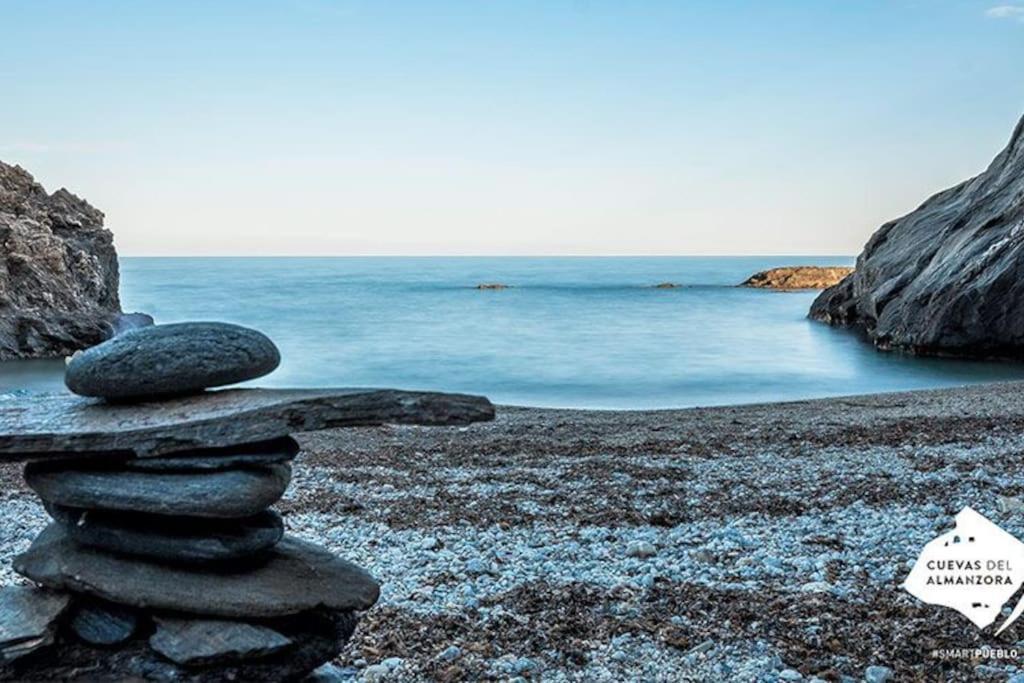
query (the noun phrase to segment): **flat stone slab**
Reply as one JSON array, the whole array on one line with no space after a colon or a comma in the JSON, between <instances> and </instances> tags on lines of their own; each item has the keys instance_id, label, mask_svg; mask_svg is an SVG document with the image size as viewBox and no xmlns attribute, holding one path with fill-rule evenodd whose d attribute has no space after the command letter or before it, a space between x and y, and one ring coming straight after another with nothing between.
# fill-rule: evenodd
<instances>
[{"instance_id":1,"label":"flat stone slab","mask_svg":"<svg viewBox=\"0 0 1024 683\"><path fill-rule=\"evenodd\" d=\"M367 572L314 544L287 536L270 551L266 559L251 567L228 570L203 569L192 566L174 566L113 554L77 545L59 524L54 523L45 529L26 552L15 558L14 567L17 572L47 587L85 593L104 600L129 606L235 619L268 618L292 615L322 606L332 610L366 610L379 598L379 586Z\"/></svg>"},{"instance_id":2,"label":"flat stone slab","mask_svg":"<svg viewBox=\"0 0 1024 683\"><path fill-rule=\"evenodd\" d=\"M70 602L70 596L26 586L9 586L0 591L0 663L12 661L20 657L52 643L54 638L55 624Z\"/></svg>"},{"instance_id":3,"label":"flat stone slab","mask_svg":"<svg viewBox=\"0 0 1024 683\"><path fill-rule=\"evenodd\" d=\"M170 399L132 404L115 404L63 394L0 397L0 460L65 457L72 451L90 457L145 457L198 448L214 448L279 438L297 432L344 427L377 425L386 423L432 425L462 425L494 418L494 407L486 398L477 396L379 389L229 389Z\"/></svg>"},{"instance_id":4,"label":"flat stone slab","mask_svg":"<svg viewBox=\"0 0 1024 683\"><path fill-rule=\"evenodd\" d=\"M89 509L131 511L151 514L222 518L245 518L261 513L280 499L290 482L292 468L287 464L193 473L66 469L61 462L32 462L25 467L25 481L47 504Z\"/></svg>"},{"instance_id":5,"label":"flat stone slab","mask_svg":"<svg viewBox=\"0 0 1024 683\"><path fill-rule=\"evenodd\" d=\"M234 621L163 618L157 616L155 620L156 628L148 643L155 651L181 666L202 666L255 659L275 654L289 647L293 643L290 639L273 629L263 626Z\"/></svg>"},{"instance_id":6,"label":"flat stone slab","mask_svg":"<svg viewBox=\"0 0 1024 683\"><path fill-rule=\"evenodd\" d=\"M224 563L242 560L265 553L283 538L283 521L276 512L269 510L250 518L223 520L159 516L140 514L126 515L122 513L75 509L48 505L47 510L54 519L62 524L69 535L78 543L102 550L136 556L174 564L201 564Z\"/></svg>"},{"instance_id":7,"label":"flat stone slab","mask_svg":"<svg viewBox=\"0 0 1024 683\"><path fill-rule=\"evenodd\" d=\"M197 392L207 388L230 385L257 378L272 372L280 363L279 351L270 339L258 331L232 324L219 322L187 322L132 328L102 343L75 354L67 364L65 383L70 390L79 395L121 400Z\"/></svg>"},{"instance_id":8,"label":"flat stone slab","mask_svg":"<svg viewBox=\"0 0 1024 683\"><path fill-rule=\"evenodd\" d=\"M222 563L246 559L269 550L283 538L283 521L275 511L268 510L254 517L235 520L220 520L157 516L65 508L50 505L47 509L51 516L63 525L69 535L78 543L103 550L148 558L162 562L196 564Z\"/></svg>"},{"instance_id":9,"label":"flat stone slab","mask_svg":"<svg viewBox=\"0 0 1024 683\"><path fill-rule=\"evenodd\" d=\"M214 470L231 469L243 466L255 466L287 463L294 459L300 450L299 444L292 437L283 438L232 447L177 452L173 455L148 458L133 458L124 461L122 466L127 469L146 471L201 472Z\"/></svg>"}]
</instances>

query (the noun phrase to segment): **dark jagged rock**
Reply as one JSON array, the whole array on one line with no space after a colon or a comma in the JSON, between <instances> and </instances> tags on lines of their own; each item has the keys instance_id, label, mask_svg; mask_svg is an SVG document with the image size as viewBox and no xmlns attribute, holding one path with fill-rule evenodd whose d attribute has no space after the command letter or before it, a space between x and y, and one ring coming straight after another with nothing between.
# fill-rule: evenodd
<instances>
[{"instance_id":1,"label":"dark jagged rock","mask_svg":"<svg viewBox=\"0 0 1024 683\"><path fill-rule=\"evenodd\" d=\"M834 286L852 273L854 269L849 267L794 266L774 268L754 274L739 286L746 287L785 290L814 289L823 289Z\"/></svg>"},{"instance_id":2,"label":"dark jagged rock","mask_svg":"<svg viewBox=\"0 0 1024 683\"><path fill-rule=\"evenodd\" d=\"M215 449L199 449L160 457L131 459L124 461L123 466L127 469L146 471L198 472L285 463L290 462L299 452L299 445L291 436L257 443Z\"/></svg>"},{"instance_id":3,"label":"dark jagged rock","mask_svg":"<svg viewBox=\"0 0 1024 683\"><path fill-rule=\"evenodd\" d=\"M379 595L379 586L365 571L313 544L287 536L270 551L265 560L253 565L246 564L232 569L173 566L99 551L75 544L59 524L51 524L14 563L16 571L44 586L87 594L103 600L140 608L159 609L192 614L241 619L287 616L323 606L332 610L366 610L375 603Z\"/></svg>"},{"instance_id":4,"label":"dark jagged rock","mask_svg":"<svg viewBox=\"0 0 1024 683\"><path fill-rule=\"evenodd\" d=\"M494 408L485 397L465 395L366 389L304 390L232 389L135 404L109 404L67 395L0 396L0 459L65 458L73 451L77 457L107 459L135 456L147 457L196 448L222 447L282 437L295 432L341 427L376 425L386 423L433 425L457 425L489 420L494 418Z\"/></svg>"},{"instance_id":5,"label":"dark jagged rock","mask_svg":"<svg viewBox=\"0 0 1024 683\"><path fill-rule=\"evenodd\" d=\"M283 522L276 512L268 510L250 518L235 520L222 520L160 516L140 514L128 515L116 512L90 511L51 506L46 506L52 517L63 525L67 533L79 544L112 552L140 557L168 563L187 564L207 564L232 562L263 554L280 541L283 536Z\"/></svg>"},{"instance_id":6,"label":"dark jagged rock","mask_svg":"<svg viewBox=\"0 0 1024 683\"><path fill-rule=\"evenodd\" d=\"M257 378L272 372L280 364L280 354L271 340L258 331L231 324L214 322L191 322L148 326L129 330L74 356L68 364L64 381L72 392L84 396L119 400L193 393L208 388L229 385Z\"/></svg>"},{"instance_id":7,"label":"dark jagged rock","mask_svg":"<svg viewBox=\"0 0 1024 683\"><path fill-rule=\"evenodd\" d=\"M0 359L61 357L100 342L105 338L111 321L120 311L118 292L118 264L111 233L103 227L103 214L65 189L49 194L22 168L0 162Z\"/></svg>"},{"instance_id":8,"label":"dark jagged rock","mask_svg":"<svg viewBox=\"0 0 1024 683\"><path fill-rule=\"evenodd\" d=\"M283 635L268 627L236 621L164 618L159 618L155 620L156 628L149 641L151 647L157 652L174 662L186 667L205 666L259 658L278 653L292 645L292 641Z\"/></svg>"},{"instance_id":9,"label":"dark jagged rock","mask_svg":"<svg viewBox=\"0 0 1024 683\"><path fill-rule=\"evenodd\" d=\"M181 666L158 654L149 645L147 636L140 634L114 649L91 646L72 636L60 638L52 647L25 657L8 667L0 668L0 681L74 681L78 683L92 683L98 681L150 681L172 683L279 683L285 681L299 681L322 664L336 657L351 636L357 622L356 616L350 612L331 613L319 610L287 618L260 623L292 641L293 645L279 653L259 658L198 668Z\"/></svg>"},{"instance_id":10,"label":"dark jagged rock","mask_svg":"<svg viewBox=\"0 0 1024 683\"><path fill-rule=\"evenodd\" d=\"M130 511L161 515L224 518L244 518L258 514L280 499L290 482L291 468L285 464L198 473L152 472L101 469L89 470L69 469L62 463L33 462L26 465L25 481L46 503L75 508Z\"/></svg>"},{"instance_id":11,"label":"dark jagged rock","mask_svg":"<svg viewBox=\"0 0 1024 683\"><path fill-rule=\"evenodd\" d=\"M917 354L972 357L1024 358L1024 118L1006 147L983 174L932 197L913 213L883 226L873 235L858 258L854 275L822 293L811 306L810 317L829 324L861 329L878 348L903 350Z\"/></svg>"},{"instance_id":12,"label":"dark jagged rock","mask_svg":"<svg viewBox=\"0 0 1024 683\"><path fill-rule=\"evenodd\" d=\"M117 605L95 601L85 601L76 605L69 621L69 627L75 635L86 643L99 646L113 646L129 640L136 631L139 621L135 612Z\"/></svg>"},{"instance_id":13,"label":"dark jagged rock","mask_svg":"<svg viewBox=\"0 0 1024 683\"><path fill-rule=\"evenodd\" d=\"M66 594L61 594L26 586L9 586L0 590L0 663L10 662L48 645L53 642L57 621L70 603L70 597Z\"/></svg>"}]
</instances>

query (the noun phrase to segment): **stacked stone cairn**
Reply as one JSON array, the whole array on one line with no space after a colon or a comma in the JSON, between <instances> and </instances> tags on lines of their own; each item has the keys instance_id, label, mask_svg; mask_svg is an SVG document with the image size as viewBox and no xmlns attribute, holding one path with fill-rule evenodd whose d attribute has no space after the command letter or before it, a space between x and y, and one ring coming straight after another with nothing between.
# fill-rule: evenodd
<instances>
[{"instance_id":1,"label":"stacked stone cairn","mask_svg":"<svg viewBox=\"0 0 1024 683\"><path fill-rule=\"evenodd\" d=\"M186 323L135 328L74 356L66 367L66 384L77 396L51 397L49 406L0 405L0 457L29 459L24 477L54 520L14 562L15 571L39 585L10 587L0 593L0 680L95 680L270 681L299 680L336 656L355 628L359 612L374 605L380 587L367 572L314 544L285 534L281 516L270 507L285 493L299 445L287 432L304 428L401 421L428 424L465 423L494 416L487 399L454 395L348 390L311 392L255 389L206 390L253 379L275 370L281 358L275 345L258 331L221 323Z\"/></svg>"}]
</instances>

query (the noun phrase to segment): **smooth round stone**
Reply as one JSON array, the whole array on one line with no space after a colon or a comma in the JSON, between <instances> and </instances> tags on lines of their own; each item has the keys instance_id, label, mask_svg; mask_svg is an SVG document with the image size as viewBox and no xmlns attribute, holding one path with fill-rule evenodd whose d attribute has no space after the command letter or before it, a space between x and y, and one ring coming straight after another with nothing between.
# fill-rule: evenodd
<instances>
[{"instance_id":1,"label":"smooth round stone","mask_svg":"<svg viewBox=\"0 0 1024 683\"><path fill-rule=\"evenodd\" d=\"M127 515L121 512L89 511L50 505L47 509L51 516L63 525L67 533L78 543L103 550L172 563L193 564L222 563L247 559L264 553L280 541L283 535L283 522L276 512L268 510L254 517L236 520L220 520L139 514Z\"/></svg>"},{"instance_id":2,"label":"smooth round stone","mask_svg":"<svg viewBox=\"0 0 1024 683\"><path fill-rule=\"evenodd\" d=\"M208 388L229 385L257 378L272 372L280 362L279 351L270 339L258 331L231 324L211 322L195 322L151 326L131 329L72 357L66 366L65 383L72 392L85 396L124 400L192 393Z\"/></svg>"},{"instance_id":3,"label":"smooth round stone","mask_svg":"<svg viewBox=\"0 0 1024 683\"><path fill-rule=\"evenodd\" d=\"M112 646L126 641L135 633L139 619L133 611L114 604L89 601L77 605L69 622L70 628L83 642L99 646Z\"/></svg>"},{"instance_id":4,"label":"smooth round stone","mask_svg":"<svg viewBox=\"0 0 1024 683\"><path fill-rule=\"evenodd\" d=\"M104 469L64 469L57 463L32 462L25 467L25 481L46 503L75 508L131 511L164 515L224 518L242 518L257 515L280 499L289 484L292 469L287 464L192 473L156 472Z\"/></svg>"},{"instance_id":5,"label":"smooth round stone","mask_svg":"<svg viewBox=\"0 0 1024 683\"><path fill-rule=\"evenodd\" d=\"M140 608L241 619L287 616L320 607L336 610L366 610L379 598L379 586L367 572L316 545L287 536L270 551L264 561L255 566L234 570L175 566L108 553L76 544L61 525L54 523L45 529L26 552L15 558L14 567L17 572L44 586L86 594L108 601Z\"/></svg>"},{"instance_id":6,"label":"smooth round stone","mask_svg":"<svg viewBox=\"0 0 1024 683\"><path fill-rule=\"evenodd\" d=\"M191 451L177 452L158 457L129 459L123 463L123 467L130 470L157 471L196 472L285 463L292 461L300 450L299 444L291 437L282 438L223 448L197 449Z\"/></svg>"}]
</instances>

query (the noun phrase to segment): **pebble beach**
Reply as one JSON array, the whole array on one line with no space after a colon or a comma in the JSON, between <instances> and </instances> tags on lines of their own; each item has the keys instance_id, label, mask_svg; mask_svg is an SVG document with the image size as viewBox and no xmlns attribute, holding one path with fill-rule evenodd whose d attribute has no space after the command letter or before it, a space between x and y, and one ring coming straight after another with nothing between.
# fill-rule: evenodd
<instances>
[{"instance_id":1,"label":"pebble beach","mask_svg":"<svg viewBox=\"0 0 1024 683\"><path fill-rule=\"evenodd\" d=\"M924 543L953 526L953 516L967 504L1017 537L1024 537L1024 466L1024 383L1005 383L966 388L720 408L654 411L576 411L499 407L495 422L451 428L388 426L298 434L302 450L295 462L293 485L278 506L288 531L319 544L369 570L383 584L380 602L367 613L330 673L341 680L772 681L1024 680L1024 662L1005 653L1024 646L1024 626L1015 625L998 637L976 628L955 611L922 604L900 587ZM0 584L19 583L10 562L47 523L44 510L22 481L20 463L0 465L4 524L0 529ZM970 649L971 656L936 656L937 649Z\"/></svg>"}]
</instances>

